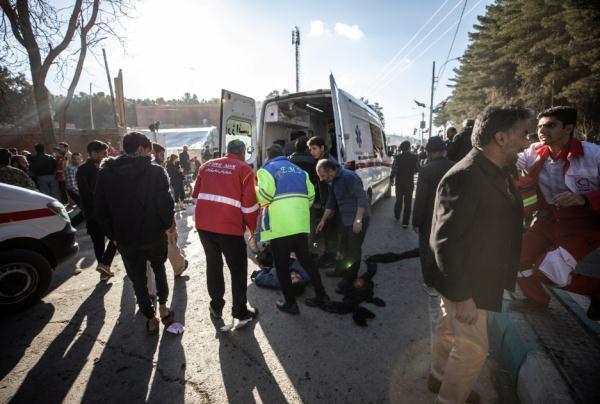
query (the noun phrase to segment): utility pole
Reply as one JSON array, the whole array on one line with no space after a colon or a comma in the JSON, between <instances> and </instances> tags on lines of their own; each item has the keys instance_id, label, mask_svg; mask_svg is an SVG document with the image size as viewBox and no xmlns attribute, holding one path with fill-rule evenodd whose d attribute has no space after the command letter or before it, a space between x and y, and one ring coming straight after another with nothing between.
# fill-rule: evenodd
<instances>
[{"instance_id":1,"label":"utility pole","mask_svg":"<svg viewBox=\"0 0 600 404\"><path fill-rule=\"evenodd\" d=\"M90 101L89 105L90 109L90 118L91 128L92 130L96 129L94 127L93 106L92 99L92 84L90 81L90 86L89 97Z\"/></svg>"},{"instance_id":2,"label":"utility pole","mask_svg":"<svg viewBox=\"0 0 600 404\"><path fill-rule=\"evenodd\" d=\"M299 53L300 41L300 33L299 29L296 25L292 31L292 43L295 47L295 53L296 75L296 92L300 92L300 57Z\"/></svg>"},{"instance_id":3,"label":"utility pole","mask_svg":"<svg viewBox=\"0 0 600 404\"><path fill-rule=\"evenodd\" d=\"M112 107L115 128L118 128L117 118L116 113L115 106L115 102L113 88L108 65L106 53L104 48L102 48L103 55L107 77L110 92Z\"/></svg>"},{"instance_id":4,"label":"utility pole","mask_svg":"<svg viewBox=\"0 0 600 404\"><path fill-rule=\"evenodd\" d=\"M431 90L430 106L429 127L428 138L432 137L431 136L432 130L432 120L434 96L435 80L435 61L433 61L432 75Z\"/></svg>"}]
</instances>

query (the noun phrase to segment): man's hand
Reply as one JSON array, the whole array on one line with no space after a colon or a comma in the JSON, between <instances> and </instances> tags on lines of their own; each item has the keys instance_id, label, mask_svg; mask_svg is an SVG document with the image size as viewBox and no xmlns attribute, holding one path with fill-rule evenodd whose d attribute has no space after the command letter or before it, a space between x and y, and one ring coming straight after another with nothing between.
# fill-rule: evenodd
<instances>
[{"instance_id":1,"label":"man's hand","mask_svg":"<svg viewBox=\"0 0 600 404\"><path fill-rule=\"evenodd\" d=\"M325 223L323 220L321 220L316 227L315 232L317 234L321 232L323 230Z\"/></svg>"},{"instance_id":2,"label":"man's hand","mask_svg":"<svg viewBox=\"0 0 600 404\"><path fill-rule=\"evenodd\" d=\"M585 199L581 195L568 191L566 192L560 193L554 196L552 202L558 207L582 206L585 205Z\"/></svg>"},{"instance_id":3,"label":"man's hand","mask_svg":"<svg viewBox=\"0 0 600 404\"><path fill-rule=\"evenodd\" d=\"M472 298L468 298L470 299L460 302L456 303L456 319L460 322L470 325L474 325L478 318L478 313L476 305Z\"/></svg>"},{"instance_id":4,"label":"man's hand","mask_svg":"<svg viewBox=\"0 0 600 404\"><path fill-rule=\"evenodd\" d=\"M174 219L172 225L169 229L168 228L165 232L167 235L172 233L176 231L176 223Z\"/></svg>"},{"instance_id":5,"label":"man's hand","mask_svg":"<svg viewBox=\"0 0 600 404\"><path fill-rule=\"evenodd\" d=\"M353 232L356 234L360 234L360 233L362 230L362 220L361 222L357 222L356 219L353 223Z\"/></svg>"}]
</instances>

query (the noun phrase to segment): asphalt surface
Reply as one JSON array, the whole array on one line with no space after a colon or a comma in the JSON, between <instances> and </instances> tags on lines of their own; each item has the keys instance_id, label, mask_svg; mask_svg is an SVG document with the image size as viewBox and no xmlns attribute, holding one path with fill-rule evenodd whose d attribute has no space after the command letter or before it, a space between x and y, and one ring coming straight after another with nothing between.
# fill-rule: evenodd
<instances>
[{"instance_id":1,"label":"asphalt surface","mask_svg":"<svg viewBox=\"0 0 600 404\"><path fill-rule=\"evenodd\" d=\"M19 314L3 318L0 336L0 402L30 403L91 402L248 403L252 402L359 403L416 403L433 402L435 398L426 387L430 356L430 332L437 310L436 301L423 292L418 258L381 265L375 278L376 295L386 302L386 307L365 306L377 314L365 329L355 325L350 315L334 315L300 304L301 315L289 316L273 307L279 292L258 288L250 283L248 287L248 301L259 310L258 321L226 335L218 331L223 322L213 322L209 315L205 276L205 259L193 222L193 206L178 216L179 243L184 249L191 266L181 278L175 279L167 262L170 295L169 303L176 313L176 320L185 325L184 335L173 335L162 330L159 336L146 336L145 319L137 310L133 291L118 254L112 265L117 275L107 283L100 282L90 241L83 227L77 232L81 248L78 256L57 267L50 292L41 303ZM409 229L405 230L393 219L393 198L379 202L372 208L372 219L363 250L365 254L405 251L417 247L417 235ZM489 359L476 385L485 403L498 402L494 386L495 366ZM336 279L324 278L326 287L333 300L341 299L335 292ZM230 321L230 304L226 304L224 321ZM78 276L73 273L76 266L84 269ZM304 296L312 296L312 289L308 288ZM231 301L228 285L226 300Z\"/></svg>"}]
</instances>

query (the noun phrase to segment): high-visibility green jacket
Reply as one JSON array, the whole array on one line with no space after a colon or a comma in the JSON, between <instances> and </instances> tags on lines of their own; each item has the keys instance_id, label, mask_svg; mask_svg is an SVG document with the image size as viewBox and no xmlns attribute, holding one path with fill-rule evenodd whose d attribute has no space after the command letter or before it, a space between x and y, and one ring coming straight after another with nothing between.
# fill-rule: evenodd
<instances>
[{"instance_id":1,"label":"high-visibility green jacket","mask_svg":"<svg viewBox=\"0 0 600 404\"><path fill-rule=\"evenodd\" d=\"M258 184L256 189L257 199L261 206L260 227L260 241L266 241L291 235L310 232L310 207L314 201L315 191L307 173L284 157L277 157L267 162L257 173Z\"/></svg>"}]
</instances>

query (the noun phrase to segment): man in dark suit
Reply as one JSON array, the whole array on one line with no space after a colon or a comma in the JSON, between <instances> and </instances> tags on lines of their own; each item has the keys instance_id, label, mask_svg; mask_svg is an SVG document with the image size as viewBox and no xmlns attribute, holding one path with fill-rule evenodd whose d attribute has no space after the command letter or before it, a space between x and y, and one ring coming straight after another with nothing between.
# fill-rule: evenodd
<instances>
[{"instance_id":1,"label":"man in dark suit","mask_svg":"<svg viewBox=\"0 0 600 404\"><path fill-rule=\"evenodd\" d=\"M451 161L458 162L468 154L472 147L471 137L472 135L474 120L468 119L464 121L464 126L460 133L453 136L452 142L448 145L447 154L448 157Z\"/></svg>"},{"instance_id":2,"label":"man in dark suit","mask_svg":"<svg viewBox=\"0 0 600 404\"><path fill-rule=\"evenodd\" d=\"M435 265L435 258L429 244L429 239L437 187L444 174L455 164L446 157L446 143L438 136L434 136L429 139L425 148L427 152L429 162L419 170L412 222L414 230L419 234L419 249L422 275L426 292L431 296L437 296L434 286L435 276L438 271Z\"/></svg>"},{"instance_id":3,"label":"man in dark suit","mask_svg":"<svg viewBox=\"0 0 600 404\"><path fill-rule=\"evenodd\" d=\"M435 286L441 294L441 315L436 327L433 344L431 373L428 380L428 389L438 394L438 403L479 402L479 395L471 390L485 361L488 348L486 311L501 311L503 289L514 290L520 255L523 212L521 198L510 178L509 169L515 165L518 153L527 146L527 135L531 114L527 109L489 107L478 116L473 131L473 149L444 176L438 186L430 242L439 271Z\"/></svg>"}]
</instances>

